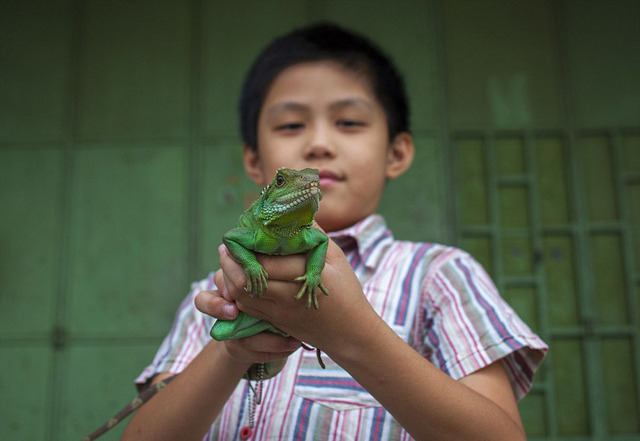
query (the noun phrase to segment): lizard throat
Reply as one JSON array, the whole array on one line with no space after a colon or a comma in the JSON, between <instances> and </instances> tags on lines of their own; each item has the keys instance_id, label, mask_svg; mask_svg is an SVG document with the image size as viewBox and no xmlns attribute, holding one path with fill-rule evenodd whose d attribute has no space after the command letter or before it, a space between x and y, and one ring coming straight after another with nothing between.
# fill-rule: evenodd
<instances>
[{"instance_id":1,"label":"lizard throat","mask_svg":"<svg viewBox=\"0 0 640 441\"><path fill-rule=\"evenodd\" d=\"M286 235L295 234L302 228L309 227L312 223L314 215L318 208L321 195L320 191L317 185L312 184L295 192L281 196L263 205L261 211L261 217L265 225L274 230L278 230Z\"/></svg>"},{"instance_id":2,"label":"lizard throat","mask_svg":"<svg viewBox=\"0 0 640 441\"><path fill-rule=\"evenodd\" d=\"M278 198L269 206L276 212L287 212L294 211L299 207L310 204L318 205L319 191L317 185L311 185L292 194L288 194Z\"/></svg>"}]
</instances>

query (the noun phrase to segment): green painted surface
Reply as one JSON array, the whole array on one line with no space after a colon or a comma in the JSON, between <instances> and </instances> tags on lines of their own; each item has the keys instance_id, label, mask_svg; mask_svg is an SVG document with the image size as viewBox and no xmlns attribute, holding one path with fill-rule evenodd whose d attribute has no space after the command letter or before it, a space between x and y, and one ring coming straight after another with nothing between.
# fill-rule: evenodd
<instances>
[{"instance_id":1,"label":"green painted surface","mask_svg":"<svg viewBox=\"0 0 640 441\"><path fill-rule=\"evenodd\" d=\"M83 1L82 39L79 50L78 75L78 136L83 139L143 138L187 136L189 128L189 2L159 1L150 9L145 2L137 1Z\"/></svg>"},{"instance_id":2,"label":"green painted surface","mask_svg":"<svg viewBox=\"0 0 640 441\"><path fill-rule=\"evenodd\" d=\"M462 239L460 244L461 248L469 252L474 258L480 262L489 273L495 273L495 268L490 238L481 236L469 236Z\"/></svg>"},{"instance_id":3,"label":"green painted surface","mask_svg":"<svg viewBox=\"0 0 640 441\"><path fill-rule=\"evenodd\" d=\"M567 235L548 235L543 240L544 258L543 263L548 299L548 318L550 326L559 327L569 327L579 325L579 300L576 285L576 276L574 248L572 238Z\"/></svg>"},{"instance_id":4,"label":"green painted surface","mask_svg":"<svg viewBox=\"0 0 640 441\"><path fill-rule=\"evenodd\" d=\"M543 394L534 392L527 396L526 400L522 401L519 407L519 409L523 423L527 429L527 435L530 437L537 437L542 438L548 435L548 423L546 420L545 413L546 401Z\"/></svg>"},{"instance_id":5,"label":"green painted surface","mask_svg":"<svg viewBox=\"0 0 640 441\"><path fill-rule=\"evenodd\" d=\"M636 173L640 172L640 135L632 135L630 134L623 137L621 141L621 166L623 171L628 172Z\"/></svg>"},{"instance_id":6,"label":"green painted surface","mask_svg":"<svg viewBox=\"0 0 640 441\"><path fill-rule=\"evenodd\" d=\"M59 439L79 439L79 435L83 436L90 433L106 421L129 400L133 398L136 392L130 382L123 382L122 379L146 366L155 353L161 339L144 344L136 342L103 344L97 342L73 346L65 355L64 366L69 371L83 374L68 377L62 383L60 394L60 410ZM115 441L119 439L126 423L123 423L100 439Z\"/></svg>"},{"instance_id":7,"label":"green painted surface","mask_svg":"<svg viewBox=\"0 0 640 441\"><path fill-rule=\"evenodd\" d=\"M537 140L535 153L536 157L535 167L537 171L535 178L538 184L539 198L540 221L542 225L549 226L566 224L570 219L570 206L568 202L567 177L567 162L566 147L560 138L550 137Z\"/></svg>"},{"instance_id":8,"label":"green painted surface","mask_svg":"<svg viewBox=\"0 0 640 441\"><path fill-rule=\"evenodd\" d=\"M112 148L83 149L77 153L73 171L74 181L71 203L70 228L73 233L69 248L69 289L67 295L67 325L73 334L140 335L158 335L165 331L167 321L171 319L178 303L176 297L177 293L186 294L188 287L180 282L186 279L185 200L185 150L178 147L132 147L121 144Z\"/></svg>"},{"instance_id":9,"label":"green painted surface","mask_svg":"<svg viewBox=\"0 0 640 441\"><path fill-rule=\"evenodd\" d=\"M513 286L503 290L502 295L518 314L535 332L541 333L540 318L538 315L537 302L537 293L535 288L531 287L517 287Z\"/></svg>"},{"instance_id":10,"label":"green painted surface","mask_svg":"<svg viewBox=\"0 0 640 441\"><path fill-rule=\"evenodd\" d=\"M236 137L238 133L237 102L244 73L259 50L276 35L302 25L306 18L306 11L309 6L306 2L296 2L285 0L262 2L247 0L237 1L203 2L201 15L197 18L199 25L196 41L201 53L195 55L198 63L199 93L202 97L201 106L201 119L197 122L203 134L209 136L226 136Z\"/></svg>"},{"instance_id":11,"label":"green painted surface","mask_svg":"<svg viewBox=\"0 0 640 441\"><path fill-rule=\"evenodd\" d=\"M597 323L603 325L613 325L625 324L629 322L628 306L626 302L626 290L620 239L619 235L607 234L593 234L590 239L590 244L592 259L592 266L593 290L595 297L595 315Z\"/></svg>"},{"instance_id":12,"label":"green painted surface","mask_svg":"<svg viewBox=\"0 0 640 441\"><path fill-rule=\"evenodd\" d=\"M589 137L580 139L579 146L581 153L581 176L585 190L587 213L590 221L613 221L618 217L614 186L614 179L612 167L611 148L606 137Z\"/></svg>"},{"instance_id":13,"label":"green painted surface","mask_svg":"<svg viewBox=\"0 0 640 441\"><path fill-rule=\"evenodd\" d=\"M65 139L68 122L67 113L71 67L69 61L72 54L72 0L61 1L38 0L27 2L17 0L5 1L2 2L2 14L0 14L0 52L2 56L2 81L0 81L0 100L3 109L0 120L0 142L15 141L40 141L47 142Z\"/></svg>"},{"instance_id":14,"label":"green painted surface","mask_svg":"<svg viewBox=\"0 0 640 441\"><path fill-rule=\"evenodd\" d=\"M44 345L25 345L21 347L9 346L0 348L0 361L2 365L2 374L0 378L0 413L2 417L2 429L3 439L14 440L44 440L50 438L50 424L52 400L51 389L51 370L53 361L52 350Z\"/></svg>"},{"instance_id":15,"label":"green painted surface","mask_svg":"<svg viewBox=\"0 0 640 441\"><path fill-rule=\"evenodd\" d=\"M417 135L414 140L416 147L416 153L414 163L407 173L402 178L388 182L380 207L380 211L385 217L391 229L401 235L402 239L415 240L441 240L446 233L446 220L444 210L444 193L441 183L443 178L442 161L442 154L434 139ZM420 183L421 190L416 193L415 188L415 182Z\"/></svg>"},{"instance_id":16,"label":"green painted surface","mask_svg":"<svg viewBox=\"0 0 640 441\"><path fill-rule=\"evenodd\" d=\"M557 436L571 436L588 435L591 431L588 411L588 407L595 404L589 402L586 390L585 355L579 339L564 340L557 339L550 341L553 352L553 362L552 370L555 382L554 398L551 404L557 419Z\"/></svg>"},{"instance_id":17,"label":"green painted surface","mask_svg":"<svg viewBox=\"0 0 640 441\"><path fill-rule=\"evenodd\" d=\"M524 147L521 139L515 138L500 138L495 141L496 167L496 171L501 175L513 175L525 172L525 162Z\"/></svg>"},{"instance_id":18,"label":"green painted surface","mask_svg":"<svg viewBox=\"0 0 640 441\"><path fill-rule=\"evenodd\" d=\"M47 149L26 151L0 151L0 205L3 213L0 217L0 278L2 285L0 299L0 335L7 337L46 336L53 326L56 312L57 269L59 262L61 199L61 179L62 153Z\"/></svg>"},{"instance_id":19,"label":"green painted surface","mask_svg":"<svg viewBox=\"0 0 640 441\"><path fill-rule=\"evenodd\" d=\"M198 236L202 243L201 251L198 261L197 277L203 278L212 270L217 269L218 261L217 247L222 243L222 235L235 226L239 216L259 194L260 189L245 177L241 162L241 150L237 141L233 141L204 146L203 151L203 160L201 169L203 178L203 189L200 193L199 204L202 210L202 219Z\"/></svg>"},{"instance_id":20,"label":"green painted surface","mask_svg":"<svg viewBox=\"0 0 640 441\"><path fill-rule=\"evenodd\" d=\"M462 224L467 225L476 226L486 224L489 216L488 212L487 189L487 175L483 143L479 140L471 140L465 139L457 141L457 157L459 165L458 174L458 184L461 203L459 209L462 219Z\"/></svg>"},{"instance_id":21,"label":"green painted surface","mask_svg":"<svg viewBox=\"0 0 640 441\"><path fill-rule=\"evenodd\" d=\"M459 187L458 199L461 244L485 264L508 301L525 320L551 343L551 354L545 368L538 377L538 386L543 388L521 402L521 408L530 436L542 439L562 439L573 437L608 440L615 436L638 438L638 343L639 333L637 280L638 238L637 174L635 164L635 134L611 130L602 135L577 137L572 145L562 137L522 130L521 139L503 136L501 131L465 132L455 140L454 166Z\"/></svg>"},{"instance_id":22,"label":"green painted surface","mask_svg":"<svg viewBox=\"0 0 640 441\"><path fill-rule=\"evenodd\" d=\"M638 51L638 28L637 24L640 20L640 2L630 1L618 1L611 3L595 0L565 0L567 60L571 66L568 79L571 85L576 122L583 127L601 128L602 127L637 126L640 113L640 51Z\"/></svg>"},{"instance_id":23,"label":"green painted surface","mask_svg":"<svg viewBox=\"0 0 640 441\"><path fill-rule=\"evenodd\" d=\"M529 199L527 187L519 186L505 186L498 189L497 200L499 208L499 224L501 228L510 229L527 229L530 225L530 213L527 204Z\"/></svg>"},{"instance_id":24,"label":"green painted surface","mask_svg":"<svg viewBox=\"0 0 640 441\"><path fill-rule=\"evenodd\" d=\"M531 247L531 243L528 237L516 237L506 234L502 237L501 244L501 255L503 260L502 265L504 273L508 276L527 275L531 274L533 267L533 263L534 253Z\"/></svg>"},{"instance_id":25,"label":"green painted surface","mask_svg":"<svg viewBox=\"0 0 640 441\"><path fill-rule=\"evenodd\" d=\"M219 239L259 191L243 174L235 104L244 72L258 50L274 35L319 19L331 19L375 37L404 71L412 102L416 161L406 176L389 184L381 208L398 238L443 241L464 247L483 263L515 310L551 344L551 352L529 396L519 405L530 440L640 440L640 52L640 3L633 1L537 1L407 0L401 4L382 1L161 1L150 9L145 1L3 1L0 25L0 357L3 366L0 387L3 440L79 439L105 420L135 393L131 381L152 358L192 280L216 269ZM121 428L104 439L118 439Z\"/></svg>"},{"instance_id":26,"label":"green painted surface","mask_svg":"<svg viewBox=\"0 0 640 441\"><path fill-rule=\"evenodd\" d=\"M528 1L514 2L503 1L481 2L470 0L444 1L444 23L446 35L446 65L449 84L449 117L453 127L463 129L481 127L486 128L559 127L562 122L562 94L560 80L555 73L558 53L557 34L555 27L553 2Z\"/></svg>"},{"instance_id":27,"label":"green painted surface","mask_svg":"<svg viewBox=\"0 0 640 441\"><path fill-rule=\"evenodd\" d=\"M413 96L429 97L429 99L414 99L411 103L412 113L411 123L414 131L419 133L437 127L440 111L436 97L438 93L437 72L434 62L436 48L433 36L434 30L430 22L435 12L425 0L403 0L402 4L386 1L354 0L327 0L320 2L308 2L318 9L314 14L313 19L328 19L373 37L383 50L389 53L393 60L402 70L406 84Z\"/></svg>"},{"instance_id":28,"label":"green painted surface","mask_svg":"<svg viewBox=\"0 0 640 441\"><path fill-rule=\"evenodd\" d=\"M638 382L633 369L633 346L631 339L613 338L603 339L602 346L602 359L607 360L603 364L603 380L605 392L606 418L612 434L622 435L637 434L640 429L640 421L637 417L639 411L638 404Z\"/></svg>"}]
</instances>

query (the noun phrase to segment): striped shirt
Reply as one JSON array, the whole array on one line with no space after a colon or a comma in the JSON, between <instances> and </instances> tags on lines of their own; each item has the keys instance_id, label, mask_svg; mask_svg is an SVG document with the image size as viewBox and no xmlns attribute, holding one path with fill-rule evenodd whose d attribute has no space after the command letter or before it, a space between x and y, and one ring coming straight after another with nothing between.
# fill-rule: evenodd
<instances>
[{"instance_id":1,"label":"striped shirt","mask_svg":"<svg viewBox=\"0 0 640 441\"><path fill-rule=\"evenodd\" d=\"M500 296L487 273L470 255L458 249L437 244L396 241L381 216L372 215L350 228L330 235L344 251L362 285L364 293L377 312L395 332L418 352L455 380L502 359L517 399L522 398L530 388L534 373L547 350L545 343L539 339ZM271 379L263 381L263 403L256 410L253 440L411 440L410 436L380 404L345 371L324 354L326 369L319 368L314 351L299 350L290 356L282 372ZM213 274L206 279L193 285L191 292L179 308L173 327L161 346L152 364L135 381L142 385L158 372L180 373L210 340L209 331L215 320L197 311L193 299L199 291L214 289ZM205 439L210 440L238 440L241 427L247 425L251 394L246 380L241 380Z\"/></svg>"}]
</instances>

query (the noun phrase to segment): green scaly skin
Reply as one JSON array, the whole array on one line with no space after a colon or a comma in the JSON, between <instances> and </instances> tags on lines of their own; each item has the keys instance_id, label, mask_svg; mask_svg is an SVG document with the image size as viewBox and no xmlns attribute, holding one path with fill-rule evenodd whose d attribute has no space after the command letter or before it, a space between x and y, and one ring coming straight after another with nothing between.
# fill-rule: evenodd
<instances>
[{"instance_id":1,"label":"green scaly skin","mask_svg":"<svg viewBox=\"0 0 640 441\"><path fill-rule=\"evenodd\" d=\"M307 253L306 270L304 275L294 279L302 284L300 291L296 294L295 299L307 298L306 307L318 309L317 290L329 295L321 281L321 273L324 267L328 245L328 237L322 232L311 225L322 196L319 183L318 170L314 169L295 170L283 168L278 170L272 182L263 191L260 197L242 214L236 227L223 235L223 242L236 262L242 266L247 277L246 289L252 297L261 297L268 288L268 274L256 258L255 253L271 255L285 255ZM217 320L210 333L213 338L219 341L249 337L265 331L287 336L288 335L267 322L249 315L240 311L238 317L230 321ZM284 367L284 361L264 364L266 379L275 375ZM246 375L250 379L255 379L255 364Z\"/></svg>"}]
</instances>

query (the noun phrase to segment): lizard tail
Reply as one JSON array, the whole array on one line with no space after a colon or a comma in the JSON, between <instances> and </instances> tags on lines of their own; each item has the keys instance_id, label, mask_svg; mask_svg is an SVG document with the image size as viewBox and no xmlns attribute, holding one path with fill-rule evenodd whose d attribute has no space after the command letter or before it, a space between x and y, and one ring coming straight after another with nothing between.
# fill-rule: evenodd
<instances>
[{"instance_id":1,"label":"lizard tail","mask_svg":"<svg viewBox=\"0 0 640 441\"><path fill-rule=\"evenodd\" d=\"M320 349L310 347L303 343L301 343L301 347L306 350L315 350L318 362L322 369L326 369L325 363L323 361L321 357L321 353Z\"/></svg>"},{"instance_id":2,"label":"lizard tail","mask_svg":"<svg viewBox=\"0 0 640 441\"><path fill-rule=\"evenodd\" d=\"M154 396L157 392L163 388L178 375L176 374L148 388L143 391L110 419L110 420L82 440L83 441L93 441L111 429L119 423Z\"/></svg>"}]
</instances>

